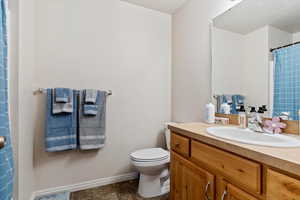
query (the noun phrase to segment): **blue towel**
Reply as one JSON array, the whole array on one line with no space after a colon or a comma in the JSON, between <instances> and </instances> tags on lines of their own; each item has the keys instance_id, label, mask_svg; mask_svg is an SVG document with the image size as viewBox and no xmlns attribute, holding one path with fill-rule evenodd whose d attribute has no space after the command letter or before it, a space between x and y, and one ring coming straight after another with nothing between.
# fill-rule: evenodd
<instances>
[{"instance_id":1,"label":"blue towel","mask_svg":"<svg viewBox=\"0 0 300 200\"><path fill-rule=\"evenodd\" d=\"M225 99L224 95L218 95L216 96L217 104L217 113L222 113L221 108L221 106L224 102L225 104Z\"/></svg>"},{"instance_id":2,"label":"blue towel","mask_svg":"<svg viewBox=\"0 0 300 200\"><path fill-rule=\"evenodd\" d=\"M245 97L241 95L233 95L232 98L232 107L231 111L233 111L230 113L234 114L238 114L238 111L241 105L245 105L244 104Z\"/></svg>"},{"instance_id":3,"label":"blue towel","mask_svg":"<svg viewBox=\"0 0 300 200\"><path fill-rule=\"evenodd\" d=\"M56 96L55 91L59 90L59 88L55 88L54 91L54 93L52 95L52 110L53 114L70 113L74 112L73 111L73 90L71 89L67 89L71 91L69 95L68 93L68 102L66 103L61 103L56 101Z\"/></svg>"},{"instance_id":4,"label":"blue towel","mask_svg":"<svg viewBox=\"0 0 300 200\"><path fill-rule=\"evenodd\" d=\"M89 115L96 116L98 112L98 105L95 105L85 104L84 103L83 108L84 115Z\"/></svg>"},{"instance_id":5,"label":"blue towel","mask_svg":"<svg viewBox=\"0 0 300 200\"><path fill-rule=\"evenodd\" d=\"M72 97L72 90L68 88L55 88L55 102L58 103L66 103L70 102L70 98Z\"/></svg>"},{"instance_id":6,"label":"blue towel","mask_svg":"<svg viewBox=\"0 0 300 200\"><path fill-rule=\"evenodd\" d=\"M231 106L231 110L230 113L233 114L238 114L238 110L242 104L243 106L244 104L245 97L241 95L237 94L238 95L218 95L217 98L217 112L219 113L225 113L223 112L222 112L221 107L222 104L225 103L229 104Z\"/></svg>"},{"instance_id":7,"label":"blue towel","mask_svg":"<svg viewBox=\"0 0 300 200\"><path fill-rule=\"evenodd\" d=\"M57 114L55 116L52 112L53 100L52 96L54 91L51 89L47 89L47 94L46 129L45 135L46 151L48 152L52 152L68 150L75 149L77 148L77 112ZM78 97L78 91L72 91L73 95L73 110L76 111L78 106L77 107Z\"/></svg>"}]
</instances>

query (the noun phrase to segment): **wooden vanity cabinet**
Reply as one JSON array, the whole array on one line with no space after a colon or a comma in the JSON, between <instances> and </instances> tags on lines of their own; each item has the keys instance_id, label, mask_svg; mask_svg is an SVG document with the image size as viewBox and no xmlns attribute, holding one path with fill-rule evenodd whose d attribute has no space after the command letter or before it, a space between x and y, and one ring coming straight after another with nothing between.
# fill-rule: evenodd
<instances>
[{"instance_id":1,"label":"wooden vanity cabinet","mask_svg":"<svg viewBox=\"0 0 300 200\"><path fill-rule=\"evenodd\" d=\"M172 158L171 169L172 173L171 176L171 200L214 200L215 190L214 192L215 184L215 177L210 173L200 168L191 162L184 159L176 153L172 152Z\"/></svg>"},{"instance_id":2,"label":"wooden vanity cabinet","mask_svg":"<svg viewBox=\"0 0 300 200\"><path fill-rule=\"evenodd\" d=\"M235 186L229 183L224 183L225 185L225 187L223 191L220 199L225 200L260 200L247 193Z\"/></svg>"},{"instance_id":3,"label":"wooden vanity cabinet","mask_svg":"<svg viewBox=\"0 0 300 200\"><path fill-rule=\"evenodd\" d=\"M261 174L262 168L260 164L240 157L224 151L218 149L202 143L195 141L191 141L191 159L197 162L198 161L202 163L208 167L208 168L216 171L223 176L242 187L255 193L259 195L261 192Z\"/></svg>"},{"instance_id":4,"label":"wooden vanity cabinet","mask_svg":"<svg viewBox=\"0 0 300 200\"><path fill-rule=\"evenodd\" d=\"M171 143L171 191L170 200L300 200L300 179L286 175L285 173L275 171L268 166L258 162L253 161L209 145L185 136L172 132Z\"/></svg>"},{"instance_id":5,"label":"wooden vanity cabinet","mask_svg":"<svg viewBox=\"0 0 300 200\"><path fill-rule=\"evenodd\" d=\"M268 169L267 172L267 200L300 200L300 180L293 178L270 169Z\"/></svg>"},{"instance_id":6,"label":"wooden vanity cabinet","mask_svg":"<svg viewBox=\"0 0 300 200\"><path fill-rule=\"evenodd\" d=\"M180 154L185 157L189 157L190 149L190 139L187 138L179 135L177 134L172 134L171 137L171 149L179 154Z\"/></svg>"}]
</instances>

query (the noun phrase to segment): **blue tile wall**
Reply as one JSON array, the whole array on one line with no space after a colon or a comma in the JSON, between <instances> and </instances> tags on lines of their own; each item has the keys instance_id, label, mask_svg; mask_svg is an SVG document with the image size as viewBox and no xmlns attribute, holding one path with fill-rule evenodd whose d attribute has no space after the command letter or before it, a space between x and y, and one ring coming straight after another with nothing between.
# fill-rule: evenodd
<instances>
[{"instance_id":1,"label":"blue tile wall","mask_svg":"<svg viewBox=\"0 0 300 200\"><path fill-rule=\"evenodd\" d=\"M13 155L11 141L9 126L8 103L8 90L7 55L7 45L6 12L6 6L4 0L0 0L0 60L0 136L5 136L7 141L5 147L0 150L0 200L11 200L13 192L13 176L14 172L13 165Z\"/></svg>"},{"instance_id":2,"label":"blue tile wall","mask_svg":"<svg viewBox=\"0 0 300 200\"><path fill-rule=\"evenodd\" d=\"M286 48L279 49L274 52L275 63L274 82L274 111L273 115L275 116L282 112L290 112L291 116L294 120L299 120L298 111L300 108L300 43Z\"/></svg>"}]
</instances>

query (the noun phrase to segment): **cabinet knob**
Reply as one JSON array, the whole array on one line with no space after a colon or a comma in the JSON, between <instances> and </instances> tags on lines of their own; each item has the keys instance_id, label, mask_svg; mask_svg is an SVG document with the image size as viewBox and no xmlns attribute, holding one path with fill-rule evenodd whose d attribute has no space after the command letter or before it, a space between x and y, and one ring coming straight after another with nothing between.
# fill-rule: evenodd
<instances>
[{"instance_id":1,"label":"cabinet knob","mask_svg":"<svg viewBox=\"0 0 300 200\"><path fill-rule=\"evenodd\" d=\"M180 143L176 143L175 146L176 148L180 148Z\"/></svg>"},{"instance_id":2,"label":"cabinet knob","mask_svg":"<svg viewBox=\"0 0 300 200\"><path fill-rule=\"evenodd\" d=\"M4 136L0 136L0 149L4 148L5 147L6 139Z\"/></svg>"}]
</instances>

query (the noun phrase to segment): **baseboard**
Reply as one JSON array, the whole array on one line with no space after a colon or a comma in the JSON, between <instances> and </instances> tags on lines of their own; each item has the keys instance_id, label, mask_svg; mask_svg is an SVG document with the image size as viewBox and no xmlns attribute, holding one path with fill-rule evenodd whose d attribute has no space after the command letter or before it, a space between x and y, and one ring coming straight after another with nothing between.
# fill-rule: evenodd
<instances>
[{"instance_id":1,"label":"baseboard","mask_svg":"<svg viewBox=\"0 0 300 200\"><path fill-rule=\"evenodd\" d=\"M87 189L102 186L112 184L125 181L136 179L138 176L138 174L134 172L135 173L129 173L121 175L93 180L80 183L72 185L62 186L48 189L37 191L34 192L31 198L31 200L33 200L37 197L62 192L68 191L69 192L73 192Z\"/></svg>"}]
</instances>

